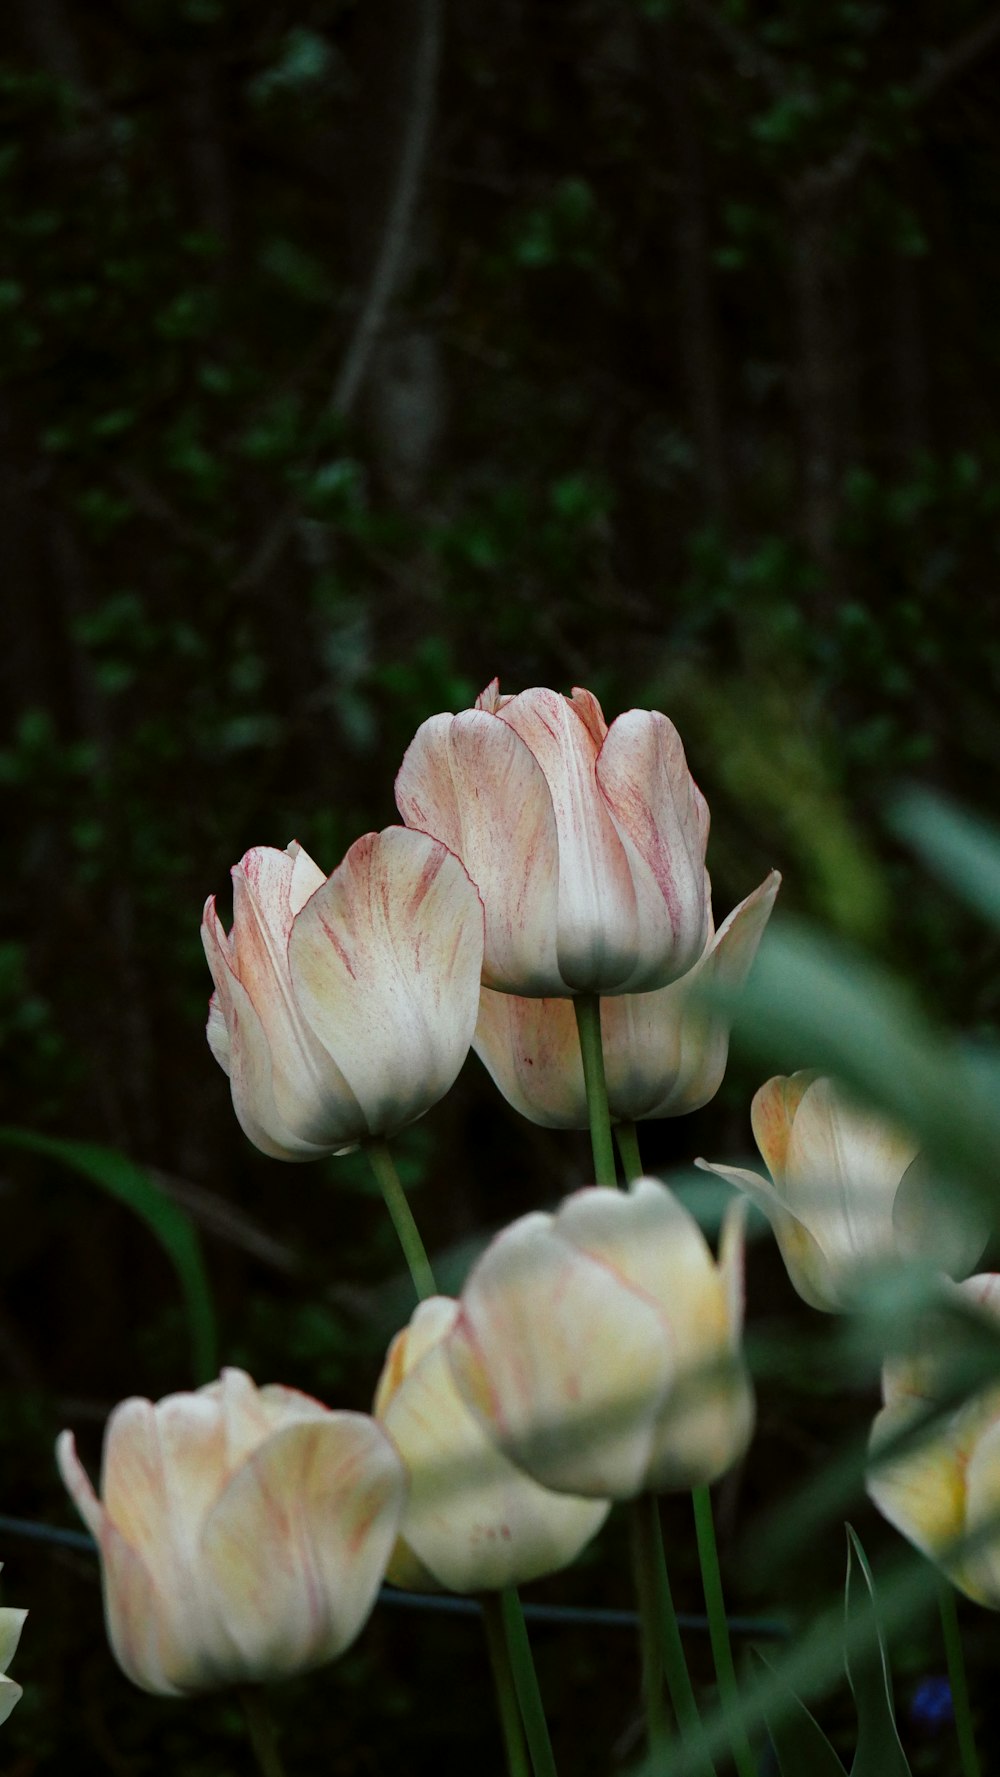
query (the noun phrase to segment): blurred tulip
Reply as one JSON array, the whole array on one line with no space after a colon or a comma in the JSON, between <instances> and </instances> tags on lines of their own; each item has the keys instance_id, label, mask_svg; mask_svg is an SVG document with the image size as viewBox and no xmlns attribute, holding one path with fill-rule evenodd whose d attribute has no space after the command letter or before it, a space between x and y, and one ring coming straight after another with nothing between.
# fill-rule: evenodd
<instances>
[{"instance_id":1,"label":"blurred tulip","mask_svg":"<svg viewBox=\"0 0 1000 1777\"><path fill-rule=\"evenodd\" d=\"M635 992L661 988L689 970L703 953L709 930L709 885L704 863L709 821L707 806L688 770L681 741L671 722L659 712L631 710L607 725L594 694L576 687L570 699L544 687L502 697L495 679L470 711L433 716L420 727L404 758L396 783L397 803L407 825L432 833L461 857L481 893L486 911L485 987L532 997Z\"/></svg>"},{"instance_id":2,"label":"blurred tulip","mask_svg":"<svg viewBox=\"0 0 1000 1777\"><path fill-rule=\"evenodd\" d=\"M146 1691L176 1696L237 1683L265 1682L302 1672L335 1658L351 1644L370 1613L400 1522L406 1494L405 1470L387 1435L365 1414L334 1412L295 1390L273 1385L258 1390L246 1373L228 1368L216 1384L159 1401L130 1398L114 1409L106 1429L99 1500L78 1458L72 1433L62 1432L56 1455L65 1485L98 1544L102 1560L106 1622L113 1652L126 1675Z\"/></svg>"},{"instance_id":3,"label":"blurred tulip","mask_svg":"<svg viewBox=\"0 0 1000 1777\"><path fill-rule=\"evenodd\" d=\"M885 1405L873 1424L868 1492L881 1512L907 1539L938 1564L956 1587L980 1604L1000 1611L1000 1388L995 1385L948 1411L955 1394L955 1374L949 1378L949 1359L957 1354L944 1325L932 1314L915 1355L887 1363L882 1376ZM995 1342L1000 1314L1000 1274L976 1276L955 1287L955 1299L984 1317ZM913 1438L891 1454L880 1453L912 1430ZM956 1545L980 1531L984 1536L964 1553ZM924 1432L913 1429L927 1416L937 1413ZM992 1523L997 1534L987 1534Z\"/></svg>"},{"instance_id":4,"label":"blurred tulip","mask_svg":"<svg viewBox=\"0 0 1000 1777\"><path fill-rule=\"evenodd\" d=\"M601 1026L608 1100L612 1119L625 1122L676 1116L697 1110L713 1097L721 1084L728 1056L730 1016L703 1004L691 990L712 985L738 989L749 971L780 885L780 875L775 871L730 914L692 970L669 986L649 993L612 995L601 1000ZM529 998L483 989L473 1046L505 1098L522 1116L545 1127L587 1129L588 1109L577 1027L571 1002L565 998Z\"/></svg>"},{"instance_id":5,"label":"blurred tulip","mask_svg":"<svg viewBox=\"0 0 1000 1777\"><path fill-rule=\"evenodd\" d=\"M555 1215L532 1213L517 1220L494 1239L469 1276L447 1350L459 1391L502 1452L544 1486L594 1498L630 1498L646 1490L684 1489L716 1480L744 1453L753 1429L753 1397L740 1352L742 1313L742 1205L734 1204L724 1224L718 1265L694 1219L666 1187L649 1178L637 1180L627 1193L600 1187L582 1189L565 1200Z\"/></svg>"},{"instance_id":6,"label":"blurred tulip","mask_svg":"<svg viewBox=\"0 0 1000 1777\"><path fill-rule=\"evenodd\" d=\"M286 849L255 848L233 869L234 923L228 938L210 896L201 931L216 990L210 1009L207 1039L230 1080L237 1117L252 1142L270 1156L296 1161L349 1150L370 1137L389 1135L420 1117L449 1090L466 1058L475 1026L483 950L483 911L479 896L461 863L442 844L422 833L396 827L358 839L328 880L297 843Z\"/></svg>"},{"instance_id":7,"label":"blurred tulip","mask_svg":"<svg viewBox=\"0 0 1000 1777\"><path fill-rule=\"evenodd\" d=\"M834 1312L847 1306L860 1275L869 1266L919 1257L954 1276L969 1270L984 1250L986 1231L961 1201L934 1185L912 1139L871 1111L845 1098L830 1079L802 1070L789 1077L772 1077L755 1095L750 1112L755 1140L772 1176L770 1181L749 1170L697 1160L696 1164L743 1189L769 1218L790 1278L799 1295L814 1308Z\"/></svg>"},{"instance_id":8,"label":"blurred tulip","mask_svg":"<svg viewBox=\"0 0 1000 1777\"><path fill-rule=\"evenodd\" d=\"M447 1358L446 1343L458 1315L458 1302L440 1296L423 1301L390 1347L375 1398L374 1413L390 1435L410 1474L410 1489L399 1540L385 1576L391 1582L408 1589L441 1587L455 1593L472 1593L519 1585L562 1569L571 1563L604 1523L610 1503L552 1493L521 1472L496 1449L458 1393Z\"/></svg>"},{"instance_id":9,"label":"blurred tulip","mask_svg":"<svg viewBox=\"0 0 1000 1777\"><path fill-rule=\"evenodd\" d=\"M0 1612L0 1723L6 1721L22 1694L22 1687L5 1675L16 1651L24 1622L28 1613L23 1609L1 1607Z\"/></svg>"}]
</instances>

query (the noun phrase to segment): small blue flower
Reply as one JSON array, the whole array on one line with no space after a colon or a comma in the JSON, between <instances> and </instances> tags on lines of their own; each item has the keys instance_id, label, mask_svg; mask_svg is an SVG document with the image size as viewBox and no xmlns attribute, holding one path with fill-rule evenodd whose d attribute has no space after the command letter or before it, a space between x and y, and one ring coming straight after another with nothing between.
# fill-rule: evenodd
<instances>
[{"instance_id":1,"label":"small blue flower","mask_svg":"<svg viewBox=\"0 0 1000 1777\"><path fill-rule=\"evenodd\" d=\"M921 1680L914 1691L910 1705L910 1714L913 1724L934 1733L952 1721L954 1717L953 1699L949 1681L945 1675L929 1675Z\"/></svg>"}]
</instances>

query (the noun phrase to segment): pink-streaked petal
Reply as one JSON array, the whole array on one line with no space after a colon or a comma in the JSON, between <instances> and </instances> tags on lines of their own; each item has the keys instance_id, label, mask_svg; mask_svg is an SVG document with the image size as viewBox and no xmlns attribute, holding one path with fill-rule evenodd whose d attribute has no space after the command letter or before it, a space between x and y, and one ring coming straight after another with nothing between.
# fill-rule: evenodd
<instances>
[{"instance_id":1,"label":"pink-streaked petal","mask_svg":"<svg viewBox=\"0 0 1000 1777\"><path fill-rule=\"evenodd\" d=\"M188 1567L195 1566L200 1528L230 1474L223 1418L217 1402L204 1391L168 1395L157 1403L154 1410L167 1513L169 1518L173 1557Z\"/></svg>"},{"instance_id":2,"label":"pink-streaked petal","mask_svg":"<svg viewBox=\"0 0 1000 1777\"><path fill-rule=\"evenodd\" d=\"M326 880L325 874L297 841L292 841L287 848L287 854L292 860L292 869L288 889L288 902L290 914L294 918L312 895Z\"/></svg>"},{"instance_id":3,"label":"pink-streaked petal","mask_svg":"<svg viewBox=\"0 0 1000 1777\"><path fill-rule=\"evenodd\" d=\"M142 1556L106 1517L100 1538L105 1614L109 1642L120 1667L137 1686L150 1693L169 1696L189 1694L227 1682L229 1673L206 1655L204 1615L194 1585L179 1586L176 1571L169 1573L167 1586L157 1582Z\"/></svg>"},{"instance_id":4,"label":"pink-streaked petal","mask_svg":"<svg viewBox=\"0 0 1000 1777\"><path fill-rule=\"evenodd\" d=\"M618 717L611 725L596 761L596 780L625 858L633 886L631 906L636 945L633 966L615 991L643 991L663 987L688 971L703 953L709 935L710 897L705 858L708 830L707 807L690 774L680 738L673 724L659 712L631 710Z\"/></svg>"},{"instance_id":5,"label":"pink-streaked petal","mask_svg":"<svg viewBox=\"0 0 1000 1777\"><path fill-rule=\"evenodd\" d=\"M337 1657L353 1640L369 1615L399 1528L407 1487L404 1467L385 1433L366 1415L336 1412L275 1431L234 1476L207 1522L202 1539L202 1561L215 1612L229 1642L232 1677L251 1682L269 1680L310 1668Z\"/></svg>"},{"instance_id":6,"label":"pink-streaked petal","mask_svg":"<svg viewBox=\"0 0 1000 1777\"><path fill-rule=\"evenodd\" d=\"M231 1048L228 1027L221 1007L218 993L213 993L210 999L206 1031L206 1035L210 1050L225 1073L229 1076L231 1069Z\"/></svg>"},{"instance_id":7,"label":"pink-streaked petal","mask_svg":"<svg viewBox=\"0 0 1000 1777\"><path fill-rule=\"evenodd\" d=\"M451 1087L467 1055L475 1026L483 952L483 910L478 894L457 856L427 834L400 827L360 838L295 920L289 947L296 997L317 1041L336 1058L363 1114L366 1134L390 1134L423 1114Z\"/></svg>"},{"instance_id":8,"label":"pink-streaked petal","mask_svg":"<svg viewBox=\"0 0 1000 1777\"><path fill-rule=\"evenodd\" d=\"M540 1126L567 1129L587 1129L588 1113L578 1034L572 1001L566 998L526 998L482 988L473 1047L505 1099L518 1113ZM608 1009L621 1003L618 999L605 999L601 1004L602 1028Z\"/></svg>"},{"instance_id":9,"label":"pink-streaked petal","mask_svg":"<svg viewBox=\"0 0 1000 1777\"><path fill-rule=\"evenodd\" d=\"M657 1416L674 1374L673 1340L656 1308L615 1281L605 1264L596 1263L554 1232L550 1216L534 1214L522 1218L497 1236L472 1271L463 1293L460 1316L446 1346L459 1391L486 1431L513 1461L546 1487L593 1498L630 1497L642 1489Z\"/></svg>"},{"instance_id":10,"label":"pink-streaked petal","mask_svg":"<svg viewBox=\"0 0 1000 1777\"><path fill-rule=\"evenodd\" d=\"M592 738L596 750L599 751L608 732L608 725L604 717L600 703L594 694L585 688L574 686L569 701L571 706L586 726Z\"/></svg>"},{"instance_id":11,"label":"pink-streaked petal","mask_svg":"<svg viewBox=\"0 0 1000 1777\"><path fill-rule=\"evenodd\" d=\"M560 867L556 823L548 786L534 756L504 720L484 709L435 717L424 723L407 750L396 781L397 804L408 826L433 835L459 856L482 897L486 920L483 982L502 991L545 994L567 991L559 969L556 944Z\"/></svg>"},{"instance_id":12,"label":"pink-streaked petal","mask_svg":"<svg viewBox=\"0 0 1000 1777\"><path fill-rule=\"evenodd\" d=\"M633 875L596 777L597 747L590 725L568 699L546 688L533 688L511 699L500 711L500 720L520 737L543 771L550 795L558 838L558 965L563 981L571 991L618 992L635 969L640 935Z\"/></svg>"},{"instance_id":13,"label":"pink-streaked petal","mask_svg":"<svg viewBox=\"0 0 1000 1777\"><path fill-rule=\"evenodd\" d=\"M424 1568L447 1590L465 1594L522 1584L568 1565L596 1532L609 1510L607 1503L555 1495L515 1468L492 1444L458 1394L441 1336L423 1350L379 1415L409 1471L410 1491L400 1536Z\"/></svg>"},{"instance_id":14,"label":"pink-streaked petal","mask_svg":"<svg viewBox=\"0 0 1000 1777\"><path fill-rule=\"evenodd\" d=\"M304 1061L301 1043L284 1056L285 1065L279 1074L275 1065L276 1055L255 1005L239 981L234 979L231 985L233 1012L231 1031L231 1086L234 1109L245 1134L264 1154L288 1161L305 1161L355 1146L367 1129L351 1092L329 1057L322 1057L316 1044L315 1067Z\"/></svg>"},{"instance_id":15,"label":"pink-streaked petal","mask_svg":"<svg viewBox=\"0 0 1000 1777\"><path fill-rule=\"evenodd\" d=\"M510 699L501 697L499 679L496 675L477 697L474 706L476 710L481 710L496 714L500 705Z\"/></svg>"},{"instance_id":16,"label":"pink-streaked petal","mask_svg":"<svg viewBox=\"0 0 1000 1777\"><path fill-rule=\"evenodd\" d=\"M106 1517L155 1574L163 1566L169 1567L173 1536L155 1405L148 1400L134 1396L117 1405L107 1423L103 1445L100 1493Z\"/></svg>"},{"instance_id":17,"label":"pink-streaked petal","mask_svg":"<svg viewBox=\"0 0 1000 1777\"><path fill-rule=\"evenodd\" d=\"M56 1460L60 1476L80 1516L95 1540L99 1539L104 1517L104 1511L85 1469L80 1461L76 1448L74 1434L65 1429L58 1437L56 1445Z\"/></svg>"}]
</instances>

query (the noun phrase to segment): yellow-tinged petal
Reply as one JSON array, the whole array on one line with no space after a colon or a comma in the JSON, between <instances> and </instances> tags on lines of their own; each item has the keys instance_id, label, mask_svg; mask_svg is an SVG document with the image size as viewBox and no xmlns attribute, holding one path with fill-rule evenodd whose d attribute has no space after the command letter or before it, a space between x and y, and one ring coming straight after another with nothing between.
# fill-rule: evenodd
<instances>
[{"instance_id":1,"label":"yellow-tinged petal","mask_svg":"<svg viewBox=\"0 0 1000 1777\"><path fill-rule=\"evenodd\" d=\"M913 1427L920 1414L911 1400L900 1400L883 1408L874 1421L871 1440L871 1466L866 1489L883 1516L928 1556L936 1560L963 1536L966 1528L966 1493L964 1467L950 1424L931 1426L925 1433L915 1434L912 1442L892 1457L880 1454L884 1447Z\"/></svg>"},{"instance_id":2,"label":"yellow-tinged petal","mask_svg":"<svg viewBox=\"0 0 1000 1777\"><path fill-rule=\"evenodd\" d=\"M982 1531L986 1538L956 1562L957 1583L971 1597L993 1609L1000 1609L1000 1418L996 1417L997 1402L994 1398L992 1422L973 1445L965 1472L966 1506L966 1525L970 1532Z\"/></svg>"},{"instance_id":3,"label":"yellow-tinged petal","mask_svg":"<svg viewBox=\"0 0 1000 1777\"><path fill-rule=\"evenodd\" d=\"M444 1344L458 1311L458 1304L434 1297L419 1307L408 1330L396 1340L385 1367L392 1380L380 1383L375 1409L400 1453L410 1475L410 1492L397 1547L388 1575L396 1584L421 1583L420 1576L429 1571L437 1585L454 1592L471 1593L522 1584L568 1565L601 1526L609 1508L606 1502L551 1493L519 1470L492 1444L457 1392ZM399 1341L406 1341L401 1362ZM407 1551L413 1580L407 1574Z\"/></svg>"},{"instance_id":4,"label":"yellow-tinged petal","mask_svg":"<svg viewBox=\"0 0 1000 1777\"><path fill-rule=\"evenodd\" d=\"M550 1217L537 1213L520 1219L496 1237L473 1269L462 1296L460 1316L448 1344L449 1359L462 1396L507 1455L546 1487L595 1498L630 1497L643 1489L656 1418L674 1375L673 1338L658 1307L614 1279L607 1264L590 1258L557 1232Z\"/></svg>"},{"instance_id":5,"label":"yellow-tinged petal","mask_svg":"<svg viewBox=\"0 0 1000 1777\"><path fill-rule=\"evenodd\" d=\"M473 1048L507 1101L521 1115L545 1128L582 1129L588 1126L587 1102L577 1026L572 1001L567 998L528 998L482 988ZM624 1003L616 999L601 1001L602 1029L606 1029L608 1008Z\"/></svg>"},{"instance_id":6,"label":"yellow-tinged petal","mask_svg":"<svg viewBox=\"0 0 1000 1777\"><path fill-rule=\"evenodd\" d=\"M333 1412L276 1430L237 1471L207 1519L201 1536L201 1554L219 1623L230 1645L229 1672L235 1680L291 1675L337 1657L354 1639L370 1613L398 1528L406 1494L406 1478L400 1459L383 1431L365 1415Z\"/></svg>"},{"instance_id":7,"label":"yellow-tinged petal","mask_svg":"<svg viewBox=\"0 0 1000 1777\"><path fill-rule=\"evenodd\" d=\"M358 840L332 875L296 917L288 950L297 1001L318 1043L336 1059L362 1111L368 1134L391 1134L429 1109L452 1085L469 1050L476 1020L483 955L483 913L478 893L461 863L445 846L421 832L394 827Z\"/></svg>"},{"instance_id":8,"label":"yellow-tinged petal","mask_svg":"<svg viewBox=\"0 0 1000 1777\"><path fill-rule=\"evenodd\" d=\"M767 1081L756 1093L751 1106L751 1122L755 1141L776 1185L780 1190L784 1175L787 1150L793 1121L803 1095L819 1077L815 1070L801 1070L790 1077L778 1076Z\"/></svg>"},{"instance_id":9,"label":"yellow-tinged petal","mask_svg":"<svg viewBox=\"0 0 1000 1777\"><path fill-rule=\"evenodd\" d=\"M407 750L396 780L396 802L408 826L434 835L460 857L479 890L485 910L484 984L499 990L541 994L565 992L556 950L559 867L558 841L552 801L545 777L528 747L504 721L485 709L432 717L422 725Z\"/></svg>"}]
</instances>

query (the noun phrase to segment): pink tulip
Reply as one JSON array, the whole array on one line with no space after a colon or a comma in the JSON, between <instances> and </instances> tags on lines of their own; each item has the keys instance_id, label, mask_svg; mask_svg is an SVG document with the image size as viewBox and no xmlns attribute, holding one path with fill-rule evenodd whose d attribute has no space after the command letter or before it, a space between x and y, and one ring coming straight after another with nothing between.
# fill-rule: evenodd
<instances>
[{"instance_id":1,"label":"pink tulip","mask_svg":"<svg viewBox=\"0 0 1000 1777\"><path fill-rule=\"evenodd\" d=\"M433 716L421 726L405 755L396 783L397 803L408 826L432 833L461 858L480 891L486 910L485 987L530 997L637 992L661 988L692 968L704 950L709 932L709 884L704 862L708 830L708 808L689 772L678 733L659 712L631 710L607 725L594 694L577 687L569 699L542 687L503 697L494 679L471 711Z\"/></svg>"},{"instance_id":2,"label":"pink tulip","mask_svg":"<svg viewBox=\"0 0 1000 1777\"><path fill-rule=\"evenodd\" d=\"M781 880L774 872L731 913L691 971L668 986L649 993L612 995L601 1001L601 1025L608 1098L612 1118L624 1122L678 1116L698 1109L712 1099L721 1084L728 1056L730 1017L700 1000L697 992L713 985L733 990L741 985L752 964ZM587 1129L588 1111L578 1032L571 1002L564 998L527 998L483 988L473 1047L506 1100L523 1116L545 1127Z\"/></svg>"},{"instance_id":3,"label":"pink tulip","mask_svg":"<svg viewBox=\"0 0 1000 1777\"><path fill-rule=\"evenodd\" d=\"M201 932L216 989L210 1009L207 1037L217 1060L230 1076L234 1107L244 1132L264 1153L287 1160L304 1160L351 1149L370 1137L389 1135L423 1115L452 1085L468 1053L476 1019L483 948L483 911L478 894L458 858L428 835L398 827L358 839L328 880L297 843L283 851L256 847L233 869L234 923L228 937L210 897Z\"/></svg>"},{"instance_id":4,"label":"pink tulip","mask_svg":"<svg viewBox=\"0 0 1000 1777\"><path fill-rule=\"evenodd\" d=\"M332 1411L306 1396L278 1385L258 1389L244 1372L228 1368L216 1384L159 1401L130 1398L116 1407L107 1425L99 1499L77 1456L72 1432L62 1432L56 1450L62 1479L99 1548L102 1561L106 1623L113 1652L126 1675L147 1692L176 1696L237 1683L267 1682L332 1661L352 1643L370 1613L399 1525L406 1494L405 1471L387 1435L367 1415Z\"/></svg>"}]
</instances>

